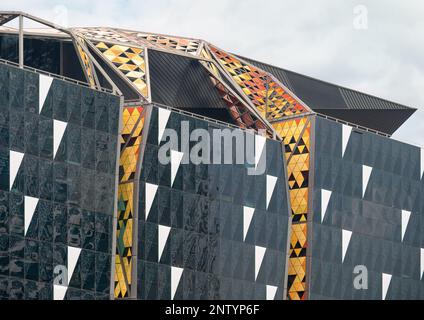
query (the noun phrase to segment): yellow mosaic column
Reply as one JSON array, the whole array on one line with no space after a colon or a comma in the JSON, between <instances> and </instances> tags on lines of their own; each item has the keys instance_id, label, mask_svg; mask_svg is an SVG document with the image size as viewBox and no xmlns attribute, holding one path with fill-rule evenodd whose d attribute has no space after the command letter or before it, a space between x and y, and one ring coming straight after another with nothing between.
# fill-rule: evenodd
<instances>
[{"instance_id":1,"label":"yellow mosaic column","mask_svg":"<svg viewBox=\"0 0 424 320\"><path fill-rule=\"evenodd\" d=\"M307 260L306 254L308 249L307 236L307 229L309 190L310 156L310 151L311 141L310 137L311 129L311 123L308 117L304 117L280 122L273 125L276 130L284 140L290 198L292 213L292 224L289 256L288 287L288 299L293 300L307 300L307 286L306 282Z\"/></svg>"},{"instance_id":2,"label":"yellow mosaic column","mask_svg":"<svg viewBox=\"0 0 424 320\"><path fill-rule=\"evenodd\" d=\"M143 107L126 107L123 111L123 127L120 139L121 150L119 168L119 179L118 194L117 217L116 244L115 275L115 279L114 294L115 298L128 298L131 294L133 258L133 228L134 214L135 182L135 177L140 154L140 150L145 119Z\"/></svg>"}]
</instances>

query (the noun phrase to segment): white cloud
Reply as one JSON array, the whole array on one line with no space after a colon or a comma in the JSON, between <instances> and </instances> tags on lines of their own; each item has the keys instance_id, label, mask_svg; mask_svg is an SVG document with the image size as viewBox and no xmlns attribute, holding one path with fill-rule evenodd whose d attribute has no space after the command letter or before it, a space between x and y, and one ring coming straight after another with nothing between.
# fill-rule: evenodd
<instances>
[{"instance_id":1,"label":"white cloud","mask_svg":"<svg viewBox=\"0 0 424 320\"><path fill-rule=\"evenodd\" d=\"M32 1L16 0L2 0L2 10L22 10L49 20L54 20L56 6L63 5L68 9L68 23L72 26L117 26L125 28L200 38L207 40L224 49L305 74L415 107L424 107L424 92L422 88L424 81L424 44L421 40L424 35L424 3L419 0L410 0L407 7L402 2L393 0L381 0L367 1L369 29L360 31L353 28L354 7L363 3L356 1L306 0L302 1L288 0L245 0L241 1L227 0L168 0L88 1L76 0L70 1L36 0ZM395 137L422 145L421 139L424 135L424 109L399 130Z\"/></svg>"}]
</instances>

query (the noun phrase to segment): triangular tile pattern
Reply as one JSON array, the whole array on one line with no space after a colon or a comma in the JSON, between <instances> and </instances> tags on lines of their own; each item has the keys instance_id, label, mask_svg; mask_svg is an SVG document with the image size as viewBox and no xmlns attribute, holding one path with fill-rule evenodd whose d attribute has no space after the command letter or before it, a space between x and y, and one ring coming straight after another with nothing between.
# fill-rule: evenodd
<instances>
[{"instance_id":1,"label":"triangular tile pattern","mask_svg":"<svg viewBox=\"0 0 424 320\"><path fill-rule=\"evenodd\" d=\"M68 246L67 251L67 268L68 272L67 276L68 276L67 282L68 280L68 285L64 286L60 285L54 285L53 288L53 294L54 300L64 300L65 297L68 289L69 284L71 281L74 271L79 259L81 253L81 249L79 248L72 247Z\"/></svg>"},{"instance_id":2,"label":"triangular tile pattern","mask_svg":"<svg viewBox=\"0 0 424 320\"><path fill-rule=\"evenodd\" d=\"M273 176L267 175L266 180L266 209L268 210L270 203L274 194L278 179L278 178Z\"/></svg>"},{"instance_id":3,"label":"triangular tile pattern","mask_svg":"<svg viewBox=\"0 0 424 320\"><path fill-rule=\"evenodd\" d=\"M171 268L171 300L174 300L175 296L176 293L180 283L183 273L184 270L182 268L172 267Z\"/></svg>"},{"instance_id":4,"label":"triangular tile pattern","mask_svg":"<svg viewBox=\"0 0 424 320\"><path fill-rule=\"evenodd\" d=\"M263 156L266 143L266 137L258 135L255 135L255 169L257 169L260 162Z\"/></svg>"},{"instance_id":5,"label":"triangular tile pattern","mask_svg":"<svg viewBox=\"0 0 424 320\"><path fill-rule=\"evenodd\" d=\"M346 125L343 124L342 133L342 159L344 156L349 142L352 132L353 127Z\"/></svg>"},{"instance_id":6,"label":"triangular tile pattern","mask_svg":"<svg viewBox=\"0 0 424 320\"><path fill-rule=\"evenodd\" d=\"M58 120L54 120L53 125L53 159L55 159L58 150L62 141L65 132L67 127L67 123Z\"/></svg>"},{"instance_id":7,"label":"triangular tile pattern","mask_svg":"<svg viewBox=\"0 0 424 320\"><path fill-rule=\"evenodd\" d=\"M267 301L274 301L275 299L278 288L278 287L267 285L266 290L266 297Z\"/></svg>"},{"instance_id":8,"label":"triangular tile pattern","mask_svg":"<svg viewBox=\"0 0 424 320\"><path fill-rule=\"evenodd\" d=\"M223 83L220 79L221 79L220 73L214 64L204 62L204 64L217 78L213 76L209 77L213 85L218 92L223 101L225 102L229 110L231 116L239 127L243 128L259 130L265 130L266 126L263 121L263 119L259 117L246 107L245 103L241 102L239 98L234 95ZM268 136L272 137L273 135L272 131L267 129ZM207 53L203 57L209 60ZM202 51L202 53L206 51Z\"/></svg>"},{"instance_id":9,"label":"triangular tile pattern","mask_svg":"<svg viewBox=\"0 0 424 320\"><path fill-rule=\"evenodd\" d=\"M39 200L40 199L36 198L25 196L24 203L24 235L26 236L27 233L32 220L33 216L38 204Z\"/></svg>"},{"instance_id":10,"label":"triangular tile pattern","mask_svg":"<svg viewBox=\"0 0 424 320\"><path fill-rule=\"evenodd\" d=\"M420 266L420 278L422 281L424 274L424 248L421 249Z\"/></svg>"},{"instance_id":11,"label":"triangular tile pattern","mask_svg":"<svg viewBox=\"0 0 424 320\"><path fill-rule=\"evenodd\" d=\"M243 216L244 214L243 221L244 228L243 231L243 238L245 242L246 240L246 238L251 225L252 220L256 209L248 207L244 207L244 211Z\"/></svg>"},{"instance_id":12,"label":"triangular tile pattern","mask_svg":"<svg viewBox=\"0 0 424 320\"><path fill-rule=\"evenodd\" d=\"M119 173L119 183L126 183L131 180L134 180L136 174L140 151L140 147L142 143L143 135L143 131L145 123L145 118L143 113L144 107L133 107L131 108L124 108L122 116L123 128L121 133L120 142L121 148L120 152Z\"/></svg>"},{"instance_id":13,"label":"triangular tile pattern","mask_svg":"<svg viewBox=\"0 0 424 320\"><path fill-rule=\"evenodd\" d=\"M67 261L68 267L67 265L68 271L68 284L69 284L72 278L74 271L79 259L81 253L81 249L79 248L72 247L68 246Z\"/></svg>"},{"instance_id":14,"label":"triangular tile pattern","mask_svg":"<svg viewBox=\"0 0 424 320\"><path fill-rule=\"evenodd\" d=\"M277 122L273 123L273 127L283 139L285 148L285 157L287 161L287 165L288 185L290 193L290 201L292 212L292 225L289 256L288 285L288 299L293 300L307 300L306 272L307 260L306 254L308 245L307 240L307 226L309 207L309 182L310 162L311 132L311 122L308 117L303 117L290 120Z\"/></svg>"},{"instance_id":15,"label":"triangular tile pattern","mask_svg":"<svg viewBox=\"0 0 424 320\"><path fill-rule=\"evenodd\" d=\"M166 36L162 35L151 34L136 32L136 39L141 39L149 42L153 44L157 44L164 47L186 53L196 55L199 47L199 41L195 40L175 37ZM132 38L130 33L125 33Z\"/></svg>"},{"instance_id":16,"label":"triangular tile pattern","mask_svg":"<svg viewBox=\"0 0 424 320\"><path fill-rule=\"evenodd\" d=\"M171 187L173 186L179 169L184 155L183 153L177 151L171 150Z\"/></svg>"},{"instance_id":17,"label":"triangular tile pattern","mask_svg":"<svg viewBox=\"0 0 424 320\"><path fill-rule=\"evenodd\" d=\"M158 145L160 145L170 117L171 113L171 111L166 109L160 108L158 108Z\"/></svg>"},{"instance_id":18,"label":"triangular tile pattern","mask_svg":"<svg viewBox=\"0 0 424 320\"><path fill-rule=\"evenodd\" d=\"M51 87L54 78L40 74L39 77L39 113L40 115L42 111L47 97Z\"/></svg>"},{"instance_id":19,"label":"triangular tile pattern","mask_svg":"<svg viewBox=\"0 0 424 320\"><path fill-rule=\"evenodd\" d=\"M158 230L158 262L160 262L163 254L164 249L168 240L170 234L171 228L166 226L159 225Z\"/></svg>"},{"instance_id":20,"label":"triangular tile pattern","mask_svg":"<svg viewBox=\"0 0 424 320\"><path fill-rule=\"evenodd\" d=\"M248 64L225 52L213 46L209 46L212 53L217 59L234 81L257 108L264 118L268 117L269 120L275 120L282 119L287 116L297 115L310 111L293 95L285 88L281 85L274 81L271 75L253 66Z\"/></svg>"},{"instance_id":21,"label":"triangular tile pattern","mask_svg":"<svg viewBox=\"0 0 424 320\"><path fill-rule=\"evenodd\" d=\"M257 280L266 252L266 248L257 246L255 248L255 281Z\"/></svg>"},{"instance_id":22,"label":"triangular tile pattern","mask_svg":"<svg viewBox=\"0 0 424 320\"><path fill-rule=\"evenodd\" d=\"M85 50L88 50L82 48L81 44L87 47L86 44L85 40L81 37L80 36L76 36L76 38L80 41L75 41L75 44L77 48L77 51L81 60L82 64L84 68L85 74L89 83L91 88L96 89L96 81L94 75L94 67L93 63L87 54Z\"/></svg>"},{"instance_id":23,"label":"triangular tile pattern","mask_svg":"<svg viewBox=\"0 0 424 320\"><path fill-rule=\"evenodd\" d=\"M288 181L290 193L290 200L293 216L293 222L307 222L309 194L309 181L310 159L310 149L311 139L310 134L311 128L311 124L306 117L286 121L282 121L278 123L273 123L274 128L284 140L286 161L288 161L287 168Z\"/></svg>"},{"instance_id":24,"label":"triangular tile pattern","mask_svg":"<svg viewBox=\"0 0 424 320\"><path fill-rule=\"evenodd\" d=\"M104 56L107 59L129 80L134 84L143 97L148 98L148 89L146 77L146 65L144 55L144 49L127 47L128 46L106 44L105 42L96 43L96 46Z\"/></svg>"},{"instance_id":25,"label":"triangular tile pattern","mask_svg":"<svg viewBox=\"0 0 424 320\"><path fill-rule=\"evenodd\" d=\"M289 267L288 274L288 296L290 300L304 300L306 295L306 265L307 259L306 255L307 251L307 223L298 223L292 225L292 233L290 247Z\"/></svg>"},{"instance_id":26,"label":"triangular tile pattern","mask_svg":"<svg viewBox=\"0 0 424 320\"><path fill-rule=\"evenodd\" d=\"M410 211L402 210L401 225L402 235L401 239L403 243L404 239L409 223L411 217L411 213Z\"/></svg>"},{"instance_id":27,"label":"triangular tile pattern","mask_svg":"<svg viewBox=\"0 0 424 320\"><path fill-rule=\"evenodd\" d=\"M145 220L148 221L148 218L154 201L158 190L158 186L153 184L146 183L145 194L145 201L146 205L145 210Z\"/></svg>"},{"instance_id":28,"label":"triangular tile pattern","mask_svg":"<svg viewBox=\"0 0 424 320\"><path fill-rule=\"evenodd\" d=\"M122 113L122 128L120 136L120 150L119 177L116 230L115 267L114 292L114 297L119 299L128 298L131 292L133 259L133 245L134 241L133 237L134 211L134 199L139 196L135 194L136 176L140 158L140 147L142 143L145 124L145 116L144 107L140 105L139 106L125 107Z\"/></svg>"},{"instance_id":29,"label":"triangular tile pattern","mask_svg":"<svg viewBox=\"0 0 424 320\"><path fill-rule=\"evenodd\" d=\"M372 174L373 168L365 165L363 165L363 171L362 188L362 196L364 199L366 191L369 183L370 178Z\"/></svg>"},{"instance_id":30,"label":"triangular tile pattern","mask_svg":"<svg viewBox=\"0 0 424 320\"><path fill-rule=\"evenodd\" d=\"M17 175L18 173L24 157L24 154L19 152L11 151L10 150L9 165L9 184L10 190L12 189Z\"/></svg>"},{"instance_id":31,"label":"triangular tile pattern","mask_svg":"<svg viewBox=\"0 0 424 320\"><path fill-rule=\"evenodd\" d=\"M124 274L126 275L131 274L132 261L133 231L133 214L134 192L134 183L125 183L118 186L118 198L116 240L115 283L115 297L120 298L128 297L130 288L127 288L127 284ZM130 277L128 277L128 285L131 285Z\"/></svg>"},{"instance_id":32,"label":"triangular tile pattern","mask_svg":"<svg viewBox=\"0 0 424 320\"><path fill-rule=\"evenodd\" d=\"M332 191L322 189L321 194L321 223L323 223L325 219L326 214L330 201L332 195Z\"/></svg>"},{"instance_id":33,"label":"triangular tile pattern","mask_svg":"<svg viewBox=\"0 0 424 320\"><path fill-rule=\"evenodd\" d=\"M68 287L67 286L55 285L53 287L53 299L56 301L63 301L65 298L67 291Z\"/></svg>"},{"instance_id":34,"label":"triangular tile pattern","mask_svg":"<svg viewBox=\"0 0 424 320\"><path fill-rule=\"evenodd\" d=\"M346 230L342 230L342 264L344 261L349 247L351 240L353 232Z\"/></svg>"},{"instance_id":35,"label":"triangular tile pattern","mask_svg":"<svg viewBox=\"0 0 424 320\"><path fill-rule=\"evenodd\" d=\"M387 294L391 283L392 277L392 275L383 273L382 276L382 300L386 300Z\"/></svg>"}]
</instances>

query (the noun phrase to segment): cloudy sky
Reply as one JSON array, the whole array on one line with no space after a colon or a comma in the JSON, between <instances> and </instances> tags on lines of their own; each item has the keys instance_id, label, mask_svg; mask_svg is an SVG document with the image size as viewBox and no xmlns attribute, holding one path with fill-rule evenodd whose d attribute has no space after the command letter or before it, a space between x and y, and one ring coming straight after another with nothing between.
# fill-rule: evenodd
<instances>
[{"instance_id":1,"label":"cloudy sky","mask_svg":"<svg viewBox=\"0 0 424 320\"><path fill-rule=\"evenodd\" d=\"M395 134L395 138L424 147L424 41L424 2L420 0L409 0L407 7L403 1L389 0L346 0L342 1L330 0L163 0L31 0L1 0L0 10L21 10L43 18L71 26L117 26L125 28L206 39L224 49L291 70L418 108L418 112Z\"/></svg>"}]
</instances>

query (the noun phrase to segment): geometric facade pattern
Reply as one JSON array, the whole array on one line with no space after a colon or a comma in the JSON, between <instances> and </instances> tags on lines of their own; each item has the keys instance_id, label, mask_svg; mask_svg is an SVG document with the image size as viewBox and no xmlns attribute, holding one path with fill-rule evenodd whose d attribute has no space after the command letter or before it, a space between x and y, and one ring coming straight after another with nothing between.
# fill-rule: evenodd
<instances>
[{"instance_id":1,"label":"geometric facade pattern","mask_svg":"<svg viewBox=\"0 0 424 320\"><path fill-rule=\"evenodd\" d=\"M132 83L144 97L148 97L148 91L146 79L146 66L144 58L144 50L139 48L135 48L118 45L110 45L104 42L96 43L96 46L101 52L123 75L129 79Z\"/></svg>"},{"instance_id":2,"label":"geometric facade pattern","mask_svg":"<svg viewBox=\"0 0 424 320\"><path fill-rule=\"evenodd\" d=\"M83 48L82 45L86 46L84 39L80 37L78 37L78 41L75 41L75 45L76 45L80 60L83 67L83 70L87 78L90 87L95 87L96 83L95 79L93 63L92 62Z\"/></svg>"},{"instance_id":3,"label":"geometric facade pattern","mask_svg":"<svg viewBox=\"0 0 424 320\"><path fill-rule=\"evenodd\" d=\"M288 277L288 298L292 300L303 300L307 299L307 285L306 281L307 255L308 242L307 241L307 227L309 207L309 197L310 193L309 188L310 164L311 150L311 120L307 117L301 117L272 124L283 140L285 148L285 158L287 162L288 182L292 215L292 223Z\"/></svg>"},{"instance_id":4,"label":"geometric facade pattern","mask_svg":"<svg viewBox=\"0 0 424 320\"><path fill-rule=\"evenodd\" d=\"M420 173L420 148L366 132L352 130L348 145L343 138L346 130L342 124L316 117L314 164L313 209L314 214L310 221L312 240L308 248L311 258L309 280L309 299L380 300L404 300L424 298L423 283L421 276L420 252L424 243L422 216L424 182ZM357 266L365 267L368 274L368 290L358 290L353 286L356 275L354 271ZM321 199L321 195L324 190L331 190L331 198L327 195ZM326 211L325 219L321 220L320 213ZM329 203L325 211L326 203L325 199L329 199Z\"/></svg>"},{"instance_id":5,"label":"geometric facade pattern","mask_svg":"<svg viewBox=\"0 0 424 320\"><path fill-rule=\"evenodd\" d=\"M264 300L268 297L278 300L284 299L285 269L287 254L289 218L287 185L281 142L271 139L264 139L264 148L257 147L267 157L262 157L266 169L264 173L256 176L249 175L246 166L231 164L206 164L180 163L182 153L180 148L171 151L171 162L163 165L159 160L159 150L166 142L160 142L164 128L178 130L181 121L189 121L190 133L200 127L206 130L226 127L207 120L201 120L176 112L164 114L165 109L153 105L149 128L139 184L139 213L137 265L137 299L145 300L170 299L217 300L221 299ZM232 144L233 156L236 156L235 140Z\"/></svg>"},{"instance_id":6,"label":"geometric facade pattern","mask_svg":"<svg viewBox=\"0 0 424 320\"><path fill-rule=\"evenodd\" d=\"M111 95L59 79L46 79L33 72L0 63L0 259L0 299L51 300L55 298L68 299L91 299L106 300L110 299L112 248L112 220L115 189L116 153L118 140L119 98ZM66 130L55 128L55 122L66 123ZM59 270L64 277L54 281L58 275L55 270ZM53 159L55 144L57 153Z\"/></svg>"},{"instance_id":7,"label":"geometric facade pattern","mask_svg":"<svg viewBox=\"0 0 424 320\"><path fill-rule=\"evenodd\" d=\"M216 79L215 77L211 76L210 78L215 87L226 104L227 104L229 112L231 116L240 128L253 128L257 130L265 130L267 129L263 122L250 111L247 106L238 99L221 81ZM272 133L268 131L268 135L272 137Z\"/></svg>"},{"instance_id":8,"label":"geometric facade pattern","mask_svg":"<svg viewBox=\"0 0 424 320\"><path fill-rule=\"evenodd\" d=\"M137 33L137 38L145 40L151 43L159 45L164 47L168 49L171 49L189 54L196 55L198 51L199 45L198 41L188 39L173 37L159 35L149 34Z\"/></svg>"},{"instance_id":9,"label":"geometric facade pattern","mask_svg":"<svg viewBox=\"0 0 424 320\"><path fill-rule=\"evenodd\" d=\"M264 72L253 66L246 63L223 51L211 46L212 53L224 67L244 93L256 107L263 117L271 121L278 120L288 116L298 115L309 111L306 107L296 100L290 93L274 80L270 74Z\"/></svg>"},{"instance_id":10,"label":"geometric facade pattern","mask_svg":"<svg viewBox=\"0 0 424 320\"><path fill-rule=\"evenodd\" d=\"M115 298L128 298L131 292L133 259L133 230L135 202L134 194L135 190L134 185L135 176L137 171L145 119L145 111L143 107L125 107L123 110L123 128L121 133L120 150L119 177L117 215L116 244L115 271L115 289L114 294Z\"/></svg>"},{"instance_id":11,"label":"geometric facade pattern","mask_svg":"<svg viewBox=\"0 0 424 320\"><path fill-rule=\"evenodd\" d=\"M385 135L336 120L326 119L310 110L338 110L339 103L325 83L311 82L304 77L228 53L202 40L108 28L60 28L46 24L62 36L40 30L25 43L25 63L33 69L25 70L0 64L0 299L162 299L239 300L376 299L380 300L424 298L423 274L424 266L423 182L424 153L422 149L388 139ZM169 163L162 163L161 150L165 129L184 130L182 123L189 123L189 134L202 128L210 132L216 129L240 130L244 138L255 136L255 164L190 163L185 161L190 152L181 140L168 151ZM19 63L17 33L3 28L0 32L0 58ZM366 266L369 277L369 290L361 291L353 287L353 271L357 265ZM64 267L69 282L56 282L54 269ZM25 14L1 13L0 24L5 22ZM377 100L370 98L360 102L370 109ZM346 107L365 94L345 98ZM257 169L265 164L265 172L256 176L248 172ZM232 157L240 156L232 139ZM276 78L269 70L281 71ZM296 95L300 95L310 106L305 105ZM257 134L266 131L266 138ZM64 76L59 81L54 74Z\"/></svg>"}]
</instances>

